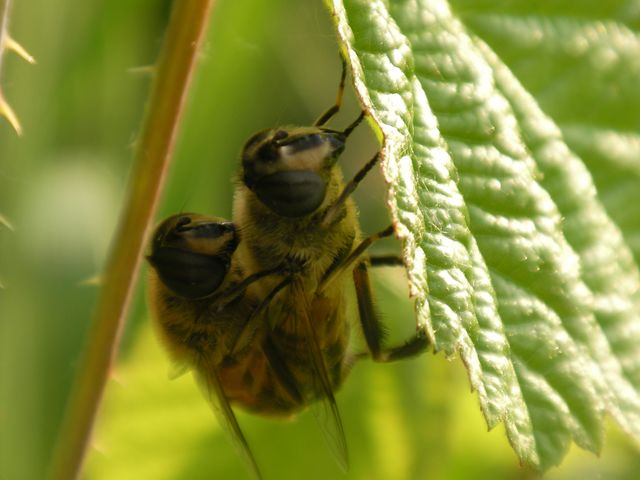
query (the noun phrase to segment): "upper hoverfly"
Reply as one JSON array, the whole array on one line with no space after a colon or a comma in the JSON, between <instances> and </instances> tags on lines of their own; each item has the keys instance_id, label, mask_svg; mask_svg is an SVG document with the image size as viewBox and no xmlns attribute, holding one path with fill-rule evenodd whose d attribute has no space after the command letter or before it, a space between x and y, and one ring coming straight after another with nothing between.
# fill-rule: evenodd
<instances>
[{"instance_id":1,"label":"upper hoverfly","mask_svg":"<svg viewBox=\"0 0 640 480\"><path fill-rule=\"evenodd\" d=\"M260 476L229 403L266 415L292 415L318 400L330 418L324 433L340 464L347 469L348 457L345 437L334 393L344 381L354 361L365 355L347 351L350 334L346 313L345 292L350 276L356 289L360 323L370 355L375 361L391 361L415 355L425 350L428 342L422 331L400 347L383 347L383 329L373 305L368 266L389 263L388 256L380 259L366 257L366 249L377 239L394 234L392 226L362 240L355 206L350 195L378 160L377 154L346 184L337 161L351 132L362 122L364 112L343 131L324 126L340 110L347 70L344 64L336 102L310 127L287 126L262 130L250 138L242 150L240 173L236 182L232 224L216 218L193 215L173 216L156 229L150 259L156 273L152 278L151 302L155 305L155 319L171 351L195 369L256 475ZM165 272L156 252L164 247L181 249ZM209 256L202 261L189 259L190 254ZM218 227L197 225L200 220ZM185 283L203 287L183 288Z\"/></svg>"}]
</instances>

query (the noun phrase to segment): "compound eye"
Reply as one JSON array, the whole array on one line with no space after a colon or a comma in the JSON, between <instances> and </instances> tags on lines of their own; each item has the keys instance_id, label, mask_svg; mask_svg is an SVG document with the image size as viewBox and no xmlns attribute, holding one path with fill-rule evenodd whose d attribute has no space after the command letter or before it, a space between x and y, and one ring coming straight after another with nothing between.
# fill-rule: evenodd
<instances>
[{"instance_id":1,"label":"compound eye","mask_svg":"<svg viewBox=\"0 0 640 480\"><path fill-rule=\"evenodd\" d=\"M228 262L222 257L205 255L169 247L160 247L148 258L164 285L177 295L189 299L195 299L205 297L215 292L223 282L229 268Z\"/></svg>"},{"instance_id":2,"label":"compound eye","mask_svg":"<svg viewBox=\"0 0 640 480\"><path fill-rule=\"evenodd\" d=\"M195 214L174 215L162 222L156 230L151 250L151 255L147 258L165 286L181 297L192 299L205 297L215 292L223 282L230 267L231 257L238 244L238 236L233 224L221 218Z\"/></svg>"},{"instance_id":3,"label":"compound eye","mask_svg":"<svg viewBox=\"0 0 640 480\"><path fill-rule=\"evenodd\" d=\"M268 207L280 216L291 218L301 217L313 213L322 203L325 197L326 185L325 180L318 174L312 171L303 170L299 171L285 171L272 174L262 178L255 184L254 190L259 199Z\"/></svg>"}]
</instances>

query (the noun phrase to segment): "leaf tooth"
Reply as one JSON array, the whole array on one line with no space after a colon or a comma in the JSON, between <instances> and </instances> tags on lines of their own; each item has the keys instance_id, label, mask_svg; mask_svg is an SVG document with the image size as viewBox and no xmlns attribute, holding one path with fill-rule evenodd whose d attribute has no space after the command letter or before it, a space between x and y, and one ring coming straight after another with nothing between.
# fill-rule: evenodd
<instances>
[{"instance_id":1,"label":"leaf tooth","mask_svg":"<svg viewBox=\"0 0 640 480\"><path fill-rule=\"evenodd\" d=\"M19 44L16 40L11 37L7 35L4 40L4 47L8 50L12 51L18 55L31 64L35 64L36 62L33 56L31 56L23 46Z\"/></svg>"}]
</instances>

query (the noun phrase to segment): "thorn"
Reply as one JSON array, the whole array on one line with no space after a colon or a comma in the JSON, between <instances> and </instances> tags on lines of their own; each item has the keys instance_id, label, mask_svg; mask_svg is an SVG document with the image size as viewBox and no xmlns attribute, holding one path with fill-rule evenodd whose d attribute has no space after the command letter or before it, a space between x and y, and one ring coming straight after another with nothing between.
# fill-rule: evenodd
<instances>
[{"instance_id":1,"label":"thorn","mask_svg":"<svg viewBox=\"0 0 640 480\"><path fill-rule=\"evenodd\" d=\"M101 455L107 457L109 456L109 450L103 446L103 444L98 440L94 440L91 444L92 449L94 450Z\"/></svg>"},{"instance_id":2,"label":"thorn","mask_svg":"<svg viewBox=\"0 0 640 480\"><path fill-rule=\"evenodd\" d=\"M4 116L20 137L22 134L22 128L20 123L17 117L12 109L0 93L0 116Z\"/></svg>"},{"instance_id":3,"label":"thorn","mask_svg":"<svg viewBox=\"0 0 640 480\"><path fill-rule=\"evenodd\" d=\"M25 48L20 45L19 43L9 36L5 37L5 48L12 51L18 55L31 64L35 64L36 62L34 58L27 52Z\"/></svg>"},{"instance_id":4,"label":"thorn","mask_svg":"<svg viewBox=\"0 0 640 480\"><path fill-rule=\"evenodd\" d=\"M146 75L153 76L155 73L156 69L155 65L151 64L153 65L146 65L128 68L127 72L131 74L142 75Z\"/></svg>"},{"instance_id":5,"label":"thorn","mask_svg":"<svg viewBox=\"0 0 640 480\"><path fill-rule=\"evenodd\" d=\"M16 231L15 230L12 224L1 214L0 215L0 225L1 225L5 226L8 230L12 231Z\"/></svg>"},{"instance_id":6,"label":"thorn","mask_svg":"<svg viewBox=\"0 0 640 480\"><path fill-rule=\"evenodd\" d=\"M117 372L115 368L111 368L109 371L108 376L109 380L115 383L120 386L126 387L126 382L122 376Z\"/></svg>"},{"instance_id":7,"label":"thorn","mask_svg":"<svg viewBox=\"0 0 640 480\"><path fill-rule=\"evenodd\" d=\"M93 287L100 286L102 283L102 277L100 274L96 274L83 280L78 283L77 286L86 287Z\"/></svg>"}]
</instances>

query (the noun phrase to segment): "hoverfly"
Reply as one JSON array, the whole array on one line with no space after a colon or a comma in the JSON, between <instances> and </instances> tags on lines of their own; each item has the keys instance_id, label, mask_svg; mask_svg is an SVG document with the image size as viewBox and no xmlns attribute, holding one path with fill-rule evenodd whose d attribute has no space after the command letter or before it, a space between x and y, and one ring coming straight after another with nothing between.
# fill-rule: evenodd
<instances>
[{"instance_id":1,"label":"hoverfly","mask_svg":"<svg viewBox=\"0 0 640 480\"><path fill-rule=\"evenodd\" d=\"M358 355L348 352L349 324L346 317L345 296L349 278L353 277L358 303L360 321L370 356L377 361L390 361L414 355L427 348L426 336L420 332L405 344L394 348L383 347L383 329L374 308L368 270L370 260L363 254L373 242L394 232L392 226L362 240L356 210L350 195L379 159L377 154L363 166L351 181L345 183L337 161L349 136L365 117L364 112L343 131L324 126L340 110L345 84L346 66L345 61L335 104L325 111L312 126L285 126L263 130L252 136L241 151L241 168L234 197L233 220L244 235L236 253L249 274L269 271L274 273L263 277L248 288L254 296L262 299L260 307L262 314L250 318L245 330L250 336L256 327L256 320L269 322L266 336L271 354L279 360L271 364L294 399L299 399L298 409L321 399L332 419L326 436L340 463L346 468L348 457L342 424L333 392L341 385ZM288 266L287 270L277 271L279 266Z\"/></svg>"},{"instance_id":2,"label":"hoverfly","mask_svg":"<svg viewBox=\"0 0 640 480\"><path fill-rule=\"evenodd\" d=\"M232 224L219 218L190 214L172 216L156 229L149 259L155 271L151 278L151 300L162 335L175 359L193 367L235 440L259 478L258 469L230 405L235 403L255 413L291 415L319 400L329 417L326 437L340 464L347 469L348 459L345 435L334 395L356 359L366 355L347 351L350 334L346 313L345 292L350 275L355 286L361 327L370 355L375 361L390 361L415 355L427 349L427 338L420 332L405 344L394 348L383 348L383 328L375 312L368 272L369 265L402 263L399 259L365 257L366 249L377 239L394 234L392 226L362 240L355 206L350 195L378 160L377 154L346 184L337 161L351 132L363 121L364 112L344 130L333 130L324 125L340 110L346 75L345 62L335 103L310 127L289 126L266 129L252 136L242 149L240 174L236 182Z\"/></svg>"},{"instance_id":3,"label":"hoverfly","mask_svg":"<svg viewBox=\"0 0 640 480\"><path fill-rule=\"evenodd\" d=\"M260 472L231 408L230 403L238 404L249 410L256 409L256 399L261 397L260 391L271 388L269 366L260 348L235 349L233 358L230 357L231 348L246 319L256 310L258 303L246 294L246 286L260 276L246 277L234 254L238 243L238 234L233 224L221 218L188 213L168 217L154 231L149 259L151 267L148 281L151 310L160 338L167 348L173 361L182 369L193 369L205 394L224 426L236 442L257 477ZM262 345L265 328L256 328L248 345ZM277 403L273 408L274 413L280 413ZM261 401L260 411L268 409Z\"/></svg>"}]
</instances>

